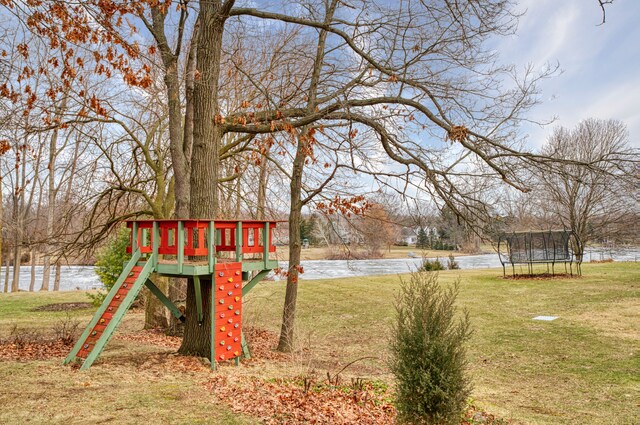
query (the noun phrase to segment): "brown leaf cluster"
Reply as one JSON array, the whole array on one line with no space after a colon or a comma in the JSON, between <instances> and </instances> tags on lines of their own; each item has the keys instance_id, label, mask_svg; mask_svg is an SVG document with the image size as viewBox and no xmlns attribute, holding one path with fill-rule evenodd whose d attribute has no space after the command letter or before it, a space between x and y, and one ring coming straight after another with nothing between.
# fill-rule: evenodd
<instances>
[{"instance_id":1,"label":"brown leaf cluster","mask_svg":"<svg viewBox=\"0 0 640 425\"><path fill-rule=\"evenodd\" d=\"M344 198L338 195L336 195L333 200L326 202L320 202L315 205L317 209L331 215L332 214L340 213L349 217L353 214L358 215L363 215L368 210L371 205L370 204L363 195Z\"/></svg>"},{"instance_id":2,"label":"brown leaf cluster","mask_svg":"<svg viewBox=\"0 0 640 425\"><path fill-rule=\"evenodd\" d=\"M44 341L33 340L35 341L4 341L0 342L0 359L5 360L23 361L44 360L55 358L64 358L69 352L74 344L66 342L61 339L56 340Z\"/></svg>"},{"instance_id":3,"label":"brown leaf cluster","mask_svg":"<svg viewBox=\"0 0 640 425\"><path fill-rule=\"evenodd\" d=\"M122 35L128 33L133 34L138 31L129 18L141 16L152 7L157 6L166 9L168 4L160 5L157 0L126 1L104 0L89 0L81 2L30 0L26 2L26 7L13 0L1 0L0 4L14 11L15 16L21 20L26 29L44 41L47 46L47 51L40 51L50 66L40 66L37 70L28 65L21 68L16 75L17 82L28 80L37 73L44 75L55 74L58 78L46 92L46 96L55 101L58 95L69 92L76 79L82 83L89 73L106 78L120 75L128 85L144 88L149 87L152 82L149 65L140 59L142 50L137 42L130 42ZM38 97L36 93L25 88L14 89L5 84L0 90L0 97L5 97L16 103L22 93L27 101L25 114L34 109ZM107 111L91 96L79 95L87 102L97 115L107 117ZM30 49L26 43L21 43L16 46L16 50L24 60L30 59ZM81 55L83 51L92 51L95 62L93 70ZM46 109L42 110L47 125L54 124ZM80 74L79 70L88 70L88 73ZM83 109L81 116L86 116L87 111ZM6 56L6 49L1 53Z\"/></svg>"},{"instance_id":4,"label":"brown leaf cluster","mask_svg":"<svg viewBox=\"0 0 640 425\"><path fill-rule=\"evenodd\" d=\"M468 128L462 125L453 125L448 132L447 137L451 142L457 142L461 143L468 139L469 132Z\"/></svg>"},{"instance_id":5,"label":"brown leaf cluster","mask_svg":"<svg viewBox=\"0 0 640 425\"><path fill-rule=\"evenodd\" d=\"M278 335L274 332L260 328L250 327L244 327L243 331L250 348L251 356L251 361L258 360L285 360L291 356L288 354L276 351L276 349L278 342Z\"/></svg>"},{"instance_id":6,"label":"brown leaf cluster","mask_svg":"<svg viewBox=\"0 0 640 425\"><path fill-rule=\"evenodd\" d=\"M386 424L394 422L395 410L385 395L376 394L368 388L357 392L341 387L326 385L305 391L303 385L295 380L281 379L267 381L253 377L240 377L232 379L220 375L206 382L205 387L210 390L222 401L228 404L234 412L247 414L258 418L265 424ZM368 395L363 398L362 391L368 391Z\"/></svg>"}]
</instances>

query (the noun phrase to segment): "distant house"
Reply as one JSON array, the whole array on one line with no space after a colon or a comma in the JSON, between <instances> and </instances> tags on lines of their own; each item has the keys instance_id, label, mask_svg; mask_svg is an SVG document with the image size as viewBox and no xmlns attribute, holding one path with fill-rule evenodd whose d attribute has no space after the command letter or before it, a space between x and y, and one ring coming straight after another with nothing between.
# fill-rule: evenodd
<instances>
[{"instance_id":1,"label":"distant house","mask_svg":"<svg viewBox=\"0 0 640 425\"><path fill-rule=\"evenodd\" d=\"M420 231L420 227L413 227L415 228L407 227L402 227L400 234L400 238L399 242L405 243L410 246L416 244L418 240L418 235ZM436 227L424 227L423 229L428 237L439 238L439 234Z\"/></svg>"},{"instance_id":2,"label":"distant house","mask_svg":"<svg viewBox=\"0 0 640 425\"><path fill-rule=\"evenodd\" d=\"M412 228L407 227L403 227L400 232L400 238L398 242L409 245L415 245L417 242L417 232Z\"/></svg>"}]
</instances>

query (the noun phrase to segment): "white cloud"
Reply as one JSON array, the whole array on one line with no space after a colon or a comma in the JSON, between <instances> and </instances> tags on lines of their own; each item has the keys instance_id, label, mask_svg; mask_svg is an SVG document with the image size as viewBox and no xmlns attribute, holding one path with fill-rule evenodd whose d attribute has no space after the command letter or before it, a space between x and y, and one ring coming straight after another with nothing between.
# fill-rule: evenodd
<instances>
[{"instance_id":1,"label":"white cloud","mask_svg":"<svg viewBox=\"0 0 640 425\"><path fill-rule=\"evenodd\" d=\"M640 12L640 2L633 0L619 0L607 8L607 23L598 26L601 18L600 9L596 1L572 0L526 0L520 3L520 10L527 10L526 14L521 18L518 33L499 42L496 47L505 62L521 65L532 63L537 67L542 67L545 63L558 61L563 73L542 84L542 104L534 108L530 117L541 122L557 116L556 124L571 127L581 120L590 117L619 119L627 123L633 145L640 147L640 74L636 72L640 64L639 44L640 28L637 24L637 17ZM551 131L552 126L541 129L535 126L526 126L530 145L540 146Z\"/></svg>"}]
</instances>

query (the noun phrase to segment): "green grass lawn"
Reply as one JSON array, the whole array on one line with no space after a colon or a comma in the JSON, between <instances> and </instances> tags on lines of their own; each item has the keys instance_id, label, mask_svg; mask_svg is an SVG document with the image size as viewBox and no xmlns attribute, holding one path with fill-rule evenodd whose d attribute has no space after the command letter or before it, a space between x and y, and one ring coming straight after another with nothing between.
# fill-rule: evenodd
<instances>
[{"instance_id":1,"label":"green grass lawn","mask_svg":"<svg viewBox=\"0 0 640 425\"><path fill-rule=\"evenodd\" d=\"M517 423L534 424L638 424L640 420L640 264L635 263L584 264L582 278L547 280L504 280L500 270L447 271L439 273L443 283L460 279L459 305L469 310L474 331L468 350L474 385L473 398L483 409ZM153 346L113 339L98 362L87 373L62 367L57 360L22 362L0 360L0 378L5 383L0 395L0 423L22 423L31 418L33 423L183 423L254 423L251 418L231 416L227 407L219 404L199 384L211 376L207 371L169 371L141 366L150 355L168 350ZM393 300L399 279L396 275L299 282L297 352L285 361L263 361L238 368L224 367L215 373L256 375L266 378L290 376L313 369L322 375L328 371L335 372L351 361L363 358L344 372L345 378L355 376L392 382L386 368L388 331L393 318ZM32 307L56 302L87 301L83 292L52 294L0 294L0 336L6 337L15 323L20 328L49 330L55 322L66 318L65 312L31 312ZM278 331L285 286L280 282L266 282L257 286L245 301L246 324ZM142 313L128 314L119 334L133 333L142 328ZM91 309L72 313L85 324L89 319ZM536 315L552 315L560 318L551 322L532 321Z\"/></svg>"}]
</instances>

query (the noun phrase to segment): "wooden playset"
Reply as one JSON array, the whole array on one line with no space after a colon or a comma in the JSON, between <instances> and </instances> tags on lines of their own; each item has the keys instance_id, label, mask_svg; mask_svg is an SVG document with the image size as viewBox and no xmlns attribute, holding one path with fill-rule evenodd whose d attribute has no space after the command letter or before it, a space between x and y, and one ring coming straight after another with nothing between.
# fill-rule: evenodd
<instances>
[{"instance_id":1,"label":"wooden playset","mask_svg":"<svg viewBox=\"0 0 640 425\"><path fill-rule=\"evenodd\" d=\"M232 359L238 362L241 355L248 359L249 351L242 333L242 298L272 270L278 266L273 243L273 232L276 226L276 221L155 220L127 221L127 226L131 231L131 242L127 250L131 255L131 259L65 360L65 364L75 361L80 362L82 371L89 368L101 353L135 299L145 285L175 316L184 322L185 316L151 280L152 274L174 277L187 277L193 279L197 310L189 314L196 314L198 322L203 323L202 284L213 284L211 292L211 366L215 369L217 362Z\"/></svg>"}]
</instances>

